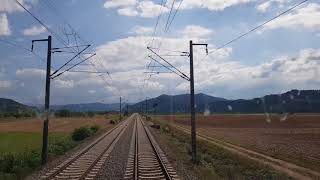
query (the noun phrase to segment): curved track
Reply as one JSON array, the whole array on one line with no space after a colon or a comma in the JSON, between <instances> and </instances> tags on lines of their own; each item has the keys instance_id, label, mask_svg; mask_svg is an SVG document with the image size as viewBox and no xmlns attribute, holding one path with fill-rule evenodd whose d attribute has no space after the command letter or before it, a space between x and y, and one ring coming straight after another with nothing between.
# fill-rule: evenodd
<instances>
[{"instance_id":1,"label":"curved track","mask_svg":"<svg viewBox=\"0 0 320 180\"><path fill-rule=\"evenodd\" d=\"M40 178L42 179L95 179L99 171L109 155L120 138L123 133L127 128L130 121L135 115L132 115L131 117L117 125L117 126L110 130L81 151L75 154L69 158L61 164L57 166Z\"/></svg>"},{"instance_id":2,"label":"curved track","mask_svg":"<svg viewBox=\"0 0 320 180\"><path fill-rule=\"evenodd\" d=\"M126 171L124 179L135 179L133 180L142 179L179 179L176 173L170 164L165 155L156 142L149 130L144 124L139 115L136 115L135 125L133 130L133 134L131 140L129 155Z\"/></svg>"}]
</instances>

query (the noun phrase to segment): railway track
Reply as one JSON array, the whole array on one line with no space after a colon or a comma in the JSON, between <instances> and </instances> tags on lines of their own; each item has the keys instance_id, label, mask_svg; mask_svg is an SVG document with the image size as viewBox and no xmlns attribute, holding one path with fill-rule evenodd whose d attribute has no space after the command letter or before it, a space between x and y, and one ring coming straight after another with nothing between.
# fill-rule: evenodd
<instances>
[{"instance_id":1,"label":"railway track","mask_svg":"<svg viewBox=\"0 0 320 180\"><path fill-rule=\"evenodd\" d=\"M95 179L99 171L109 155L113 149L123 133L127 128L130 122L136 115L132 115L132 116L117 125L117 126L110 130L92 143L86 147L81 151L75 154L59 165L54 168L48 172L43 176L41 176L41 179L85 179L89 180L91 179Z\"/></svg>"},{"instance_id":2,"label":"railway track","mask_svg":"<svg viewBox=\"0 0 320 180\"><path fill-rule=\"evenodd\" d=\"M133 130L133 134L131 140L128 160L126 169L124 179L130 179L134 180L141 179L149 179L147 180L154 179L179 179L176 173L173 168L170 164L163 151L162 151L147 127L144 124L139 115L137 115L135 120L135 124Z\"/></svg>"}]
</instances>

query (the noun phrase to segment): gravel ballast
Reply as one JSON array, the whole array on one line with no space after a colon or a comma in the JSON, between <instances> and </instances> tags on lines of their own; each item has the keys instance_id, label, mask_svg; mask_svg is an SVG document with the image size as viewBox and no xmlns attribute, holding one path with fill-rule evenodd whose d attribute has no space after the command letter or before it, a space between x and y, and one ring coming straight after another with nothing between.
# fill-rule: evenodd
<instances>
[{"instance_id":1,"label":"gravel ballast","mask_svg":"<svg viewBox=\"0 0 320 180\"><path fill-rule=\"evenodd\" d=\"M130 143L133 130L134 122L135 121L131 121L129 125L122 136L119 140L100 171L97 177L99 177L96 179L105 179L110 180L123 179L124 174L126 169L126 165L128 157L130 147Z\"/></svg>"}]
</instances>

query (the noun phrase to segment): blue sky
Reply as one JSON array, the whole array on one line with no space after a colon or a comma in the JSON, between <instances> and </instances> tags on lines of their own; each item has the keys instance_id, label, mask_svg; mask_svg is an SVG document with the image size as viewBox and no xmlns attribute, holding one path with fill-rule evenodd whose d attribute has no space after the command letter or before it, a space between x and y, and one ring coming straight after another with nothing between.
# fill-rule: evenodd
<instances>
[{"instance_id":1,"label":"blue sky","mask_svg":"<svg viewBox=\"0 0 320 180\"><path fill-rule=\"evenodd\" d=\"M294 89L319 89L320 31L320 3L316 0L310 0L292 11L284 15L255 32L217 51L214 49L242 33L271 18L301 1L295 0L205 0L184 0L169 30L164 32L165 24L173 1L169 0L161 7L162 0L98 0L94 1L78 0L18 0L29 10L54 31L53 42L53 47L61 47L79 44L93 44L87 52L97 52L96 56L90 60L94 65L81 65L74 70L109 71L111 76L70 72L52 81L52 104L60 104L94 102L112 103L117 101L119 96L123 96L125 100L132 102L144 99L146 96L153 97L163 94L173 94L188 93L188 82L172 74L162 74L149 77L144 72L149 70L145 68L150 61L147 56L152 54L145 48L152 41L151 46L158 47L157 52L161 54L173 54L166 49L188 51L188 43L191 39L197 42L208 43L211 54L207 57L203 48L195 47L195 68L196 92L233 99L240 98L250 98L271 93L279 93ZM27 51L31 46L31 39L37 39L46 38L49 33L38 22L11 0L1 0L0 8L0 97L11 98L25 103L42 104L44 97L44 84L46 47L45 43L36 43L35 52L40 58ZM171 62L184 72L189 75L188 59L184 57L166 57ZM71 58L73 54L61 53L55 53L52 60L54 70ZM153 33L156 21L160 14L159 22L153 42ZM174 5L174 12L181 1L177 0ZM75 34L68 24L72 26L77 35L65 35ZM81 61L77 58L73 63ZM8 41L16 46L6 43Z\"/></svg>"}]
</instances>

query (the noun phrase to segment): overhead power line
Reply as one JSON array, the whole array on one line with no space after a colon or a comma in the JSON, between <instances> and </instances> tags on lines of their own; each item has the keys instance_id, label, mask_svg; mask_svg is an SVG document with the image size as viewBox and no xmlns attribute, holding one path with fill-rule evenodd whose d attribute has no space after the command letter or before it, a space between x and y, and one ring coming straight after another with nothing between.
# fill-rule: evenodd
<instances>
[{"instance_id":1,"label":"overhead power line","mask_svg":"<svg viewBox=\"0 0 320 180\"><path fill-rule=\"evenodd\" d=\"M154 51L150 48L148 46L148 49L158 57L165 62L171 67L175 70L174 71L179 73L181 77L187 80L188 78L189 80L189 77L181 71L174 66L169 62L159 55Z\"/></svg>"},{"instance_id":2,"label":"overhead power line","mask_svg":"<svg viewBox=\"0 0 320 180\"><path fill-rule=\"evenodd\" d=\"M42 61L45 63L46 63L46 59L42 57L38 54L33 51L32 51L29 49L23 46L12 42L4 39L0 38L0 41L4 43L8 44L22 50L30 53L37 57ZM56 69L52 66L51 67L52 69Z\"/></svg>"},{"instance_id":3,"label":"overhead power line","mask_svg":"<svg viewBox=\"0 0 320 180\"><path fill-rule=\"evenodd\" d=\"M181 0L172 18L168 26L166 31L168 31L177 14L180 8L183 1L184 0Z\"/></svg>"},{"instance_id":4,"label":"overhead power line","mask_svg":"<svg viewBox=\"0 0 320 180\"><path fill-rule=\"evenodd\" d=\"M260 28L273 21L283 15L291 11L301 5L307 2L309 0L305 0L296 4L290 8L284 11L268 20L244 33L227 42L213 50L208 53L210 54L217 50L221 49L234 42L244 37Z\"/></svg>"},{"instance_id":5,"label":"overhead power line","mask_svg":"<svg viewBox=\"0 0 320 180\"><path fill-rule=\"evenodd\" d=\"M166 23L164 31L166 32L167 30L168 25L171 17L172 11L174 7L175 1L177 0L173 0L171 6L170 10Z\"/></svg>"},{"instance_id":6,"label":"overhead power line","mask_svg":"<svg viewBox=\"0 0 320 180\"><path fill-rule=\"evenodd\" d=\"M164 0L161 1L161 6L158 17L157 18L155 26L153 30L152 39L150 43L149 42L148 46L152 45L156 34L157 28L159 24L160 19L162 14L163 6L166 4L167 0L164 1Z\"/></svg>"}]
</instances>

